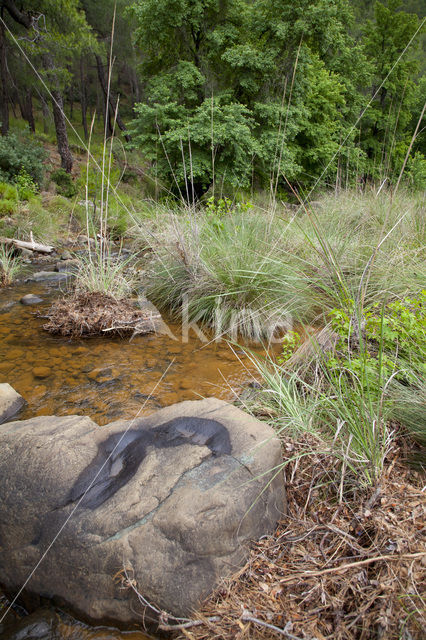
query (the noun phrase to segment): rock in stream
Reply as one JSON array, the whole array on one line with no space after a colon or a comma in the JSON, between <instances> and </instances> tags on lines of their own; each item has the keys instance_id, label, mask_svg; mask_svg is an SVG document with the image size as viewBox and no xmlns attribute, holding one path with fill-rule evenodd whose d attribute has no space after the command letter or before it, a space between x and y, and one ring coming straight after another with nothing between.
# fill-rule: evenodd
<instances>
[{"instance_id":1,"label":"rock in stream","mask_svg":"<svg viewBox=\"0 0 426 640\"><path fill-rule=\"evenodd\" d=\"M26 403L23 397L19 394L7 383L0 383L0 424L16 416Z\"/></svg>"},{"instance_id":2,"label":"rock in stream","mask_svg":"<svg viewBox=\"0 0 426 640\"><path fill-rule=\"evenodd\" d=\"M62 527L62 531L29 582L27 592L50 598L60 606L65 606L90 622L109 621L124 627L140 621L144 609L132 589L123 589L120 580L125 569L146 601L177 616L189 615L214 588L222 578L234 572L246 559L248 541L272 531L284 508L285 490L281 474L276 475L276 468L282 460L280 444L270 427L223 401L211 398L199 401L187 401L162 409L147 417L115 422L100 428L86 416L41 417L4 424L0 428L0 540L0 582L10 597L16 593ZM157 617L149 606L145 612L148 620Z\"/></svg>"}]
</instances>

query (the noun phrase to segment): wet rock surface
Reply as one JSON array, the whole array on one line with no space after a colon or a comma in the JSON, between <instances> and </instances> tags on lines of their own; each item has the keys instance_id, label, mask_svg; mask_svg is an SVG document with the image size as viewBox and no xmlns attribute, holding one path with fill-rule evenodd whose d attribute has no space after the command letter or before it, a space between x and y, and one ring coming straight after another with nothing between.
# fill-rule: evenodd
<instances>
[{"instance_id":1,"label":"wet rock surface","mask_svg":"<svg viewBox=\"0 0 426 640\"><path fill-rule=\"evenodd\" d=\"M0 624L0 637L3 640L63 640L63 636L59 633L58 624L59 620L57 616L48 610L40 610L29 615L11 625L5 624Z\"/></svg>"},{"instance_id":2,"label":"wet rock surface","mask_svg":"<svg viewBox=\"0 0 426 640\"><path fill-rule=\"evenodd\" d=\"M57 262L55 266L55 272L62 273L72 273L78 270L79 264L78 259L61 259L61 261Z\"/></svg>"},{"instance_id":3,"label":"wet rock surface","mask_svg":"<svg viewBox=\"0 0 426 640\"><path fill-rule=\"evenodd\" d=\"M125 626L141 620L142 607L133 591L121 589L114 577L125 567L130 572L141 594L151 603L176 615L187 615L215 587L221 578L233 572L246 559L246 541L272 531L283 509L284 489L282 478L269 471L282 461L280 445L269 427L222 400L209 399L173 405L144 418L115 422L101 428L86 417L41 417L0 426L0 473L4 480L0 486L0 581L10 595L19 588L64 523L64 528L28 585L29 591L69 607L90 621L108 620ZM149 607L145 612L148 620L156 617Z\"/></svg>"},{"instance_id":4,"label":"wet rock surface","mask_svg":"<svg viewBox=\"0 0 426 640\"><path fill-rule=\"evenodd\" d=\"M20 395L7 383L0 383L0 424L16 416L25 404L24 398Z\"/></svg>"},{"instance_id":5,"label":"wet rock surface","mask_svg":"<svg viewBox=\"0 0 426 640\"><path fill-rule=\"evenodd\" d=\"M45 271L41 271L39 272L35 272L26 280L34 282L43 282L47 281L54 282L64 281L69 277L69 273L65 272Z\"/></svg>"},{"instance_id":6,"label":"wet rock surface","mask_svg":"<svg viewBox=\"0 0 426 640\"><path fill-rule=\"evenodd\" d=\"M24 296L20 299L21 303L26 306L32 305L39 304L43 302L42 298L34 294L28 294Z\"/></svg>"}]
</instances>

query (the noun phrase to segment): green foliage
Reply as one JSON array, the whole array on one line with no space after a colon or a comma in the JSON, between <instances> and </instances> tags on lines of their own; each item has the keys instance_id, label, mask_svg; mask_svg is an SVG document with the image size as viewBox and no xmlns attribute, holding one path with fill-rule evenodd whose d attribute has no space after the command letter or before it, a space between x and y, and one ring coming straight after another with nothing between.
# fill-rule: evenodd
<instances>
[{"instance_id":1,"label":"green foliage","mask_svg":"<svg viewBox=\"0 0 426 640\"><path fill-rule=\"evenodd\" d=\"M65 169L60 168L51 173L51 178L57 186L57 190L59 194L65 196L63 197L72 198L76 194L77 188L73 180L71 175L64 170Z\"/></svg>"},{"instance_id":2,"label":"green foliage","mask_svg":"<svg viewBox=\"0 0 426 640\"><path fill-rule=\"evenodd\" d=\"M43 163L47 156L46 152L40 144L32 138L9 134L10 135L0 137L0 179L9 182L15 182L22 171L32 178L34 182L40 185L43 179L44 173L44 167Z\"/></svg>"},{"instance_id":3,"label":"green foliage","mask_svg":"<svg viewBox=\"0 0 426 640\"><path fill-rule=\"evenodd\" d=\"M26 171L23 167L16 177L15 182L18 194L19 199L22 201L27 201L34 197L39 191L39 187L30 175Z\"/></svg>"},{"instance_id":4,"label":"green foliage","mask_svg":"<svg viewBox=\"0 0 426 640\"><path fill-rule=\"evenodd\" d=\"M334 172L333 158L343 137L349 138L342 152L352 161L350 128L351 118L356 117L360 98L356 86L366 75L363 53L346 31L351 16L345 0L276 3L271 0L251 3L240 0L174 3L170 0L163 0L159 3L137 1L132 5L137 24L137 41L143 44L146 55L143 68L147 83L146 101L135 108L136 118L132 125L133 143L151 160L156 175L181 194L184 199L192 199L192 189L198 195L219 182L248 188L254 177L267 186L273 173L281 185L286 186L286 178L308 184L314 179ZM283 86L283 77L287 86L294 82L290 96Z\"/></svg>"},{"instance_id":5,"label":"green foliage","mask_svg":"<svg viewBox=\"0 0 426 640\"><path fill-rule=\"evenodd\" d=\"M49 87L56 90L70 82L70 65L77 56L91 47L96 48L95 40L81 8L79 0L61 0L57 3L50 0L28 0L25 4L24 11L31 16L42 16L44 24L44 28L40 30L38 18L34 20L26 33L26 37L21 39L21 45L26 51ZM18 28L14 24L14 31Z\"/></svg>"},{"instance_id":6,"label":"green foliage","mask_svg":"<svg viewBox=\"0 0 426 640\"><path fill-rule=\"evenodd\" d=\"M307 362L303 361L300 368L292 369L285 364L279 365L269 356L263 359L251 357L264 381L263 392L260 397L262 408L270 407L272 415L277 416L273 420L273 426L280 432L284 430L299 438L306 433L312 434L320 441L319 448L333 454L340 462L340 486L375 486L379 481L381 472L392 441L392 435L387 423L390 409L383 401L383 388L365 389L360 383L359 375L342 369L340 376L329 370L320 350L316 350L306 375ZM315 383L311 382L315 371Z\"/></svg>"},{"instance_id":7,"label":"green foliage","mask_svg":"<svg viewBox=\"0 0 426 640\"><path fill-rule=\"evenodd\" d=\"M107 177L109 178L109 183L113 188L117 188L121 175L120 168L112 166L111 168L106 167L105 171L108 175L102 180L102 172L98 167L102 167L102 157L98 155L95 157L97 165L94 163L89 165L89 167L81 166L80 175L77 180L77 187L80 193L86 197L86 193L89 200L98 206L103 197L104 201L108 191L112 193L112 190L108 183ZM102 195L102 185L104 190Z\"/></svg>"},{"instance_id":8,"label":"green foliage","mask_svg":"<svg viewBox=\"0 0 426 640\"><path fill-rule=\"evenodd\" d=\"M418 297L394 301L381 306L377 303L365 308L362 314L354 314L354 303L350 301L350 311L335 308L330 314L333 329L342 337L339 347L341 351L345 349L345 344L354 334L355 326L361 324L363 332L358 350L348 357L337 354L329 358L327 364L330 369L339 375L342 369L352 372L357 376L364 388L380 386L383 380L393 376L405 383L412 383L413 379L426 373L426 291L422 291Z\"/></svg>"},{"instance_id":9,"label":"green foliage","mask_svg":"<svg viewBox=\"0 0 426 640\"><path fill-rule=\"evenodd\" d=\"M18 207L18 192L15 186L4 182L0 182L0 216L6 215L10 215L16 212Z\"/></svg>"},{"instance_id":10,"label":"green foliage","mask_svg":"<svg viewBox=\"0 0 426 640\"><path fill-rule=\"evenodd\" d=\"M414 155L410 157L407 166L406 176L407 180L410 185L414 190L421 191L426 189L426 158L420 151L416 151Z\"/></svg>"},{"instance_id":11,"label":"green foliage","mask_svg":"<svg viewBox=\"0 0 426 640\"><path fill-rule=\"evenodd\" d=\"M277 362L282 365L289 360L294 353L301 344L301 335L296 331L288 331L284 336L282 341L281 354L277 358Z\"/></svg>"},{"instance_id":12,"label":"green foliage","mask_svg":"<svg viewBox=\"0 0 426 640\"><path fill-rule=\"evenodd\" d=\"M111 197L108 208L107 229L111 238L116 240L119 239L125 235L131 223L128 212L126 207L122 205L120 201L113 197Z\"/></svg>"},{"instance_id":13,"label":"green foliage","mask_svg":"<svg viewBox=\"0 0 426 640\"><path fill-rule=\"evenodd\" d=\"M18 191L16 186L5 182L0 182L0 198L3 199L13 201L17 203L18 201Z\"/></svg>"},{"instance_id":14,"label":"green foliage","mask_svg":"<svg viewBox=\"0 0 426 640\"><path fill-rule=\"evenodd\" d=\"M192 200L192 190L197 195L204 193L215 179L237 187L250 185L251 169L251 159L257 148L257 144L253 134L254 121L249 111L244 105L233 102L230 95L225 93L212 99L205 99L197 107L187 106L169 101L162 104L158 102L137 105L135 109L137 117L131 130L133 142L154 164L159 177L168 179L174 189L180 191L183 197Z\"/></svg>"},{"instance_id":15,"label":"green foliage","mask_svg":"<svg viewBox=\"0 0 426 640\"><path fill-rule=\"evenodd\" d=\"M374 21L368 21L365 27L364 50L374 70L372 82L374 99L361 124L361 147L367 155L366 170L372 179L382 179L386 176L398 176L417 120L421 111L415 112L417 89L414 80L418 67L416 52L420 41L418 36L404 56L399 57L419 27L419 20L417 16L400 10L401 0L390 0L385 4L376 1Z\"/></svg>"},{"instance_id":16,"label":"green foliage","mask_svg":"<svg viewBox=\"0 0 426 640\"><path fill-rule=\"evenodd\" d=\"M236 202L225 196L217 199L213 196L207 199L205 210L206 214L211 221L212 225L216 227L219 232L224 230L223 218L230 215L235 212L245 213L251 209L253 204L249 201Z\"/></svg>"}]
</instances>

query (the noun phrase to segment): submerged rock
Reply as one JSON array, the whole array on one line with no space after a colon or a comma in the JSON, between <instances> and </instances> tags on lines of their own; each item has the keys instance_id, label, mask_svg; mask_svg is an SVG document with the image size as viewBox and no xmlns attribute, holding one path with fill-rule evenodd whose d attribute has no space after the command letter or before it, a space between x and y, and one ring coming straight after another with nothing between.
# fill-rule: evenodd
<instances>
[{"instance_id":1,"label":"submerged rock","mask_svg":"<svg viewBox=\"0 0 426 640\"><path fill-rule=\"evenodd\" d=\"M49 610L40 610L30 615L26 616L12 625L0 624L0 637L4 640L63 640L63 635L61 635L58 629L59 617Z\"/></svg>"},{"instance_id":2,"label":"submerged rock","mask_svg":"<svg viewBox=\"0 0 426 640\"><path fill-rule=\"evenodd\" d=\"M7 383L0 383L0 424L16 416L26 403L23 397L19 394Z\"/></svg>"},{"instance_id":3,"label":"submerged rock","mask_svg":"<svg viewBox=\"0 0 426 640\"><path fill-rule=\"evenodd\" d=\"M62 273L51 271L40 271L42 272L37 272L31 275L27 280L28 281L40 282L43 281L54 281L54 282L67 280L66 279L71 275L67 272L62 272Z\"/></svg>"},{"instance_id":4,"label":"submerged rock","mask_svg":"<svg viewBox=\"0 0 426 640\"><path fill-rule=\"evenodd\" d=\"M20 302L24 305L28 306L29 305L34 305L43 302L43 299L38 296L34 294L27 294L20 299Z\"/></svg>"},{"instance_id":5,"label":"submerged rock","mask_svg":"<svg viewBox=\"0 0 426 640\"><path fill-rule=\"evenodd\" d=\"M281 474L276 475L276 469L282 460L280 444L268 426L222 400L208 399L200 401L188 401L163 409L148 417L116 422L100 428L87 417L41 417L0 426L0 535L0 581L11 596L17 591L65 522L64 528L27 585L29 591L67 606L92 622L107 620L126 626L140 621L143 607L132 589L123 589L124 569L146 601L177 616L188 615L211 592L221 579L236 570L246 559L248 541L272 531L283 510L285 493ZM148 619L156 619L155 611L148 607L145 613Z\"/></svg>"},{"instance_id":6,"label":"submerged rock","mask_svg":"<svg viewBox=\"0 0 426 640\"><path fill-rule=\"evenodd\" d=\"M51 375L51 370L49 367L45 366L36 366L32 371L34 377L39 378L45 378Z\"/></svg>"},{"instance_id":7,"label":"submerged rock","mask_svg":"<svg viewBox=\"0 0 426 640\"><path fill-rule=\"evenodd\" d=\"M61 257L61 261L57 262L55 266L55 272L64 273L75 273L78 269L80 263L78 259L71 259L65 260Z\"/></svg>"}]
</instances>

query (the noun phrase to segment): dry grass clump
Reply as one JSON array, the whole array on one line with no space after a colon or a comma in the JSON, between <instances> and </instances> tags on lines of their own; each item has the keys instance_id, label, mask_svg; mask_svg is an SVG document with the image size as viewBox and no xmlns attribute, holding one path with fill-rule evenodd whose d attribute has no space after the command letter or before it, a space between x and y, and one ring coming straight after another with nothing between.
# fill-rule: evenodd
<instances>
[{"instance_id":1,"label":"dry grass clump","mask_svg":"<svg viewBox=\"0 0 426 640\"><path fill-rule=\"evenodd\" d=\"M116 299L101 292L77 293L58 300L52 305L47 314L48 322L44 324L43 328L51 333L74 338L98 335L123 335L136 333L140 334L149 333L155 331L155 324L156 316L149 312L136 308L131 301L124 299Z\"/></svg>"},{"instance_id":2,"label":"dry grass clump","mask_svg":"<svg viewBox=\"0 0 426 640\"><path fill-rule=\"evenodd\" d=\"M403 465L400 453L395 450L387 461L380 487L367 494L348 496L339 503L338 491L334 492L334 481L338 476L335 459L323 454L300 457L286 467L288 499L288 513L280 523L275 533L252 545L248 562L240 572L217 589L191 623L175 632L174 638L198 640L251 640L287 638L295 640L337 640L400 639L411 640L423 638L426 617L425 612L426 564L425 537L426 532L425 497L420 486L420 475ZM287 440L283 445L289 457L296 458L306 445Z\"/></svg>"}]
</instances>

